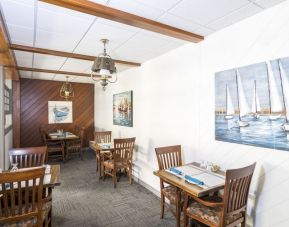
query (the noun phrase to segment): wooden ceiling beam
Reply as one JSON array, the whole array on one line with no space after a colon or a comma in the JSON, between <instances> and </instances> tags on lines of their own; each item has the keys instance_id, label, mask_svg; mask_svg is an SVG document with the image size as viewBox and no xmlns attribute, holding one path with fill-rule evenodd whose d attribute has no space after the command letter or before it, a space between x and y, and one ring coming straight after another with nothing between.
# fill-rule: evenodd
<instances>
[{"instance_id":1,"label":"wooden ceiling beam","mask_svg":"<svg viewBox=\"0 0 289 227\"><path fill-rule=\"evenodd\" d=\"M90 74L74 72L62 71L53 70L45 69L34 68L26 67L17 67L17 70L22 71L37 72L42 73L59 74L74 76L91 77L91 75ZM94 77L102 77L99 75L94 75ZM108 78L112 78L112 76L108 76Z\"/></svg>"},{"instance_id":2,"label":"wooden ceiling beam","mask_svg":"<svg viewBox=\"0 0 289 227\"><path fill-rule=\"evenodd\" d=\"M143 29L169 36L180 39L196 43L201 41L205 38L203 36L193 33L152 20L132 14L122 11L100 4L85 0L41 0L41 1L59 6L77 11L99 17L118 22Z\"/></svg>"},{"instance_id":3,"label":"wooden ceiling beam","mask_svg":"<svg viewBox=\"0 0 289 227\"><path fill-rule=\"evenodd\" d=\"M53 50L41 48L32 47L28 46L13 44L11 44L10 47L12 50L16 50L34 53L50 55L58 56L63 57L78 59L83 60L94 61L96 58L96 56L92 56L79 54L66 52ZM113 59L115 63L132 66L134 67L141 66L141 64L139 63L126 61Z\"/></svg>"},{"instance_id":4,"label":"wooden ceiling beam","mask_svg":"<svg viewBox=\"0 0 289 227\"><path fill-rule=\"evenodd\" d=\"M24 71L36 72L45 73L57 74L70 75L77 76L90 77L90 74L74 72L62 71L55 70L43 69L36 68L22 67L17 67L17 70Z\"/></svg>"},{"instance_id":5,"label":"wooden ceiling beam","mask_svg":"<svg viewBox=\"0 0 289 227\"><path fill-rule=\"evenodd\" d=\"M0 64L4 66L4 74L5 78L8 78L14 80L19 80L19 74L17 70L16 69L17 64L16 63L16 59L13 52L9 49L10 43L10 39L7 30L2 13L0 7Z\"/></svg>"}]
</instances>

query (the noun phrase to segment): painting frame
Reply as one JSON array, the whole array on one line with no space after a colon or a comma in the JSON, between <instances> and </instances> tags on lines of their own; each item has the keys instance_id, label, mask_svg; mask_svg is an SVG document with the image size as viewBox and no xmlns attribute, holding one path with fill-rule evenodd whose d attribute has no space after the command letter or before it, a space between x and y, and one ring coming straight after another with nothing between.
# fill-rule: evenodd
<instances>
[{"instance_id":1,"label":"painting frame","mask_svg":"<svg viewBox=\"0 0 289 227\"><path fill-rule=\"evenodd\" d=\"M48 124L60 124L73 123L73 108L72 101L48 101Z\"/></svg>"},{"instance_id":2,"label":"painting frame","mask_svg":"<svg viewBox=\"0 0 289 227\"><path fill-rule=\"evenodd\" d=\"M220 141L273 149L289 151L289 57L285 57L226 70L215 73L215 140Z\"/></svg>"},{"instance_id":3,"label":"painting frame","mask_svg":"<svg viewBox=\"0 0 289 227\"><path fill-rule=\"evenodd\" d=\"M133 92L131 89L130 91L120 92L122 93L113 94L113 125L123 126L128 127L133 127Z\"/></svg>"}]
</instances>

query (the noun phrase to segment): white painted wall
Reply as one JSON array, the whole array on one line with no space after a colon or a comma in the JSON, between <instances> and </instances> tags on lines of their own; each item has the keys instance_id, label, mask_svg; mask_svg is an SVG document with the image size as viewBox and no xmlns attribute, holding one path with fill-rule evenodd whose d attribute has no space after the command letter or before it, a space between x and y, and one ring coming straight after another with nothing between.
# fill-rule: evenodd
<instances>
[{"instance_id":1,"label":"white painted wall","mask_svg":"<svg viewBox=\"0 0 289 227\"><path fill-rule=\"evenodd\" d=\"M254 177L252 191L258 190L255 226L260 227L274 226L283 227L289 227L289 214L288 210L289 196L289 152L228 143L215 141L214 136L214 72L260 62L270 59L289 56L289 1L286 1L277 6L218 32L206 38L206 40L198 44L189 44L143 64L142 67L129 70L119 75L119 80L117 84L109 85L107 91L103 92L98 84L96 85L95 100L95 126L100 129L112 130L115 137L123 137L136 136L137 149L135 153L135 175L155 189L159 191L159 179L153 175L153 170L158 169L154 151L154 147L178 144L183 145L184 162L207 160L220 164L223 169L234 168L246 165L256 161L263 166ZM112 94L133 89L134 109L134 128L129 128L112 125Z\"/></svg>"}]
</instances>

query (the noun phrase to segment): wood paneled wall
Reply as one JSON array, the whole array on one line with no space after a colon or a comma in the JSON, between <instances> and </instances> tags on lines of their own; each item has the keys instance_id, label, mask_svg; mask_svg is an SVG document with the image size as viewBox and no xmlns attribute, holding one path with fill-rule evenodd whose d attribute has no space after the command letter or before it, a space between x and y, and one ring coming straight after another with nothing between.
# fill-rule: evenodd
<instances>
[{"instance_id":1,"label":"wood paneled wall","mask_svg":"<svg viewBox=\"0 0 289 227\"><path fill-rule=\"evenodd\" d=\"M72 83L74 90L74 98L72 98L73 118L73 124L52 124L48 125L48 101L64 101L66 100L60 97L59 92L63 82L60 82L43 80L21 79L20 84L20 147L38 146L42 144L39 132L39 127L47 127L52 131L56 131L57 129L72 130L75 125L86 128L88 137L90 137L94 127L94 84Z\"/></svg>"}]
</instances>

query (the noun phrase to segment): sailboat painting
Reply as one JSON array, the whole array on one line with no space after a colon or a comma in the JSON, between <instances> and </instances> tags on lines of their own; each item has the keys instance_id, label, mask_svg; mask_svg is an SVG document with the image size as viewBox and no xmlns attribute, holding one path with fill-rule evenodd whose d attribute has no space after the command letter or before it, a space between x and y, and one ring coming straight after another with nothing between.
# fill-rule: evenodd
<instances>
[{"instance_id":1,"label":"sailboat painting","mask_svg":"<svg viewBox=\"0 0 289 227\"><path fill-rule=\"evenodd\" d=\"M237 68L223 71L215 73L215 139L221 141L243 144L249 145L289 151L289 57L286 57Z\"/></svg>"},{"instance_id":2,"label":"sailboat painting","mask_svg":"<svg viewBox=\"0 0 289 227\"><path fill-rule=\"evenodd\" d=\"M133 96L132 91L126 91L128 92L124 92L116 94L113 95L113 124L116 125L131 127L133 127L133 101Z\"/></svg>"},{"instance_id":3,"label":"sailboat painting","mask_svg":"<svg viewBox=\"0 0 289 227\"><path fill-rule=\"evenodd\" d=\"M62 123L72 123L72 102L70 101L48 101L48 122L49 124Z\"/></svg>"}]
</instances>

